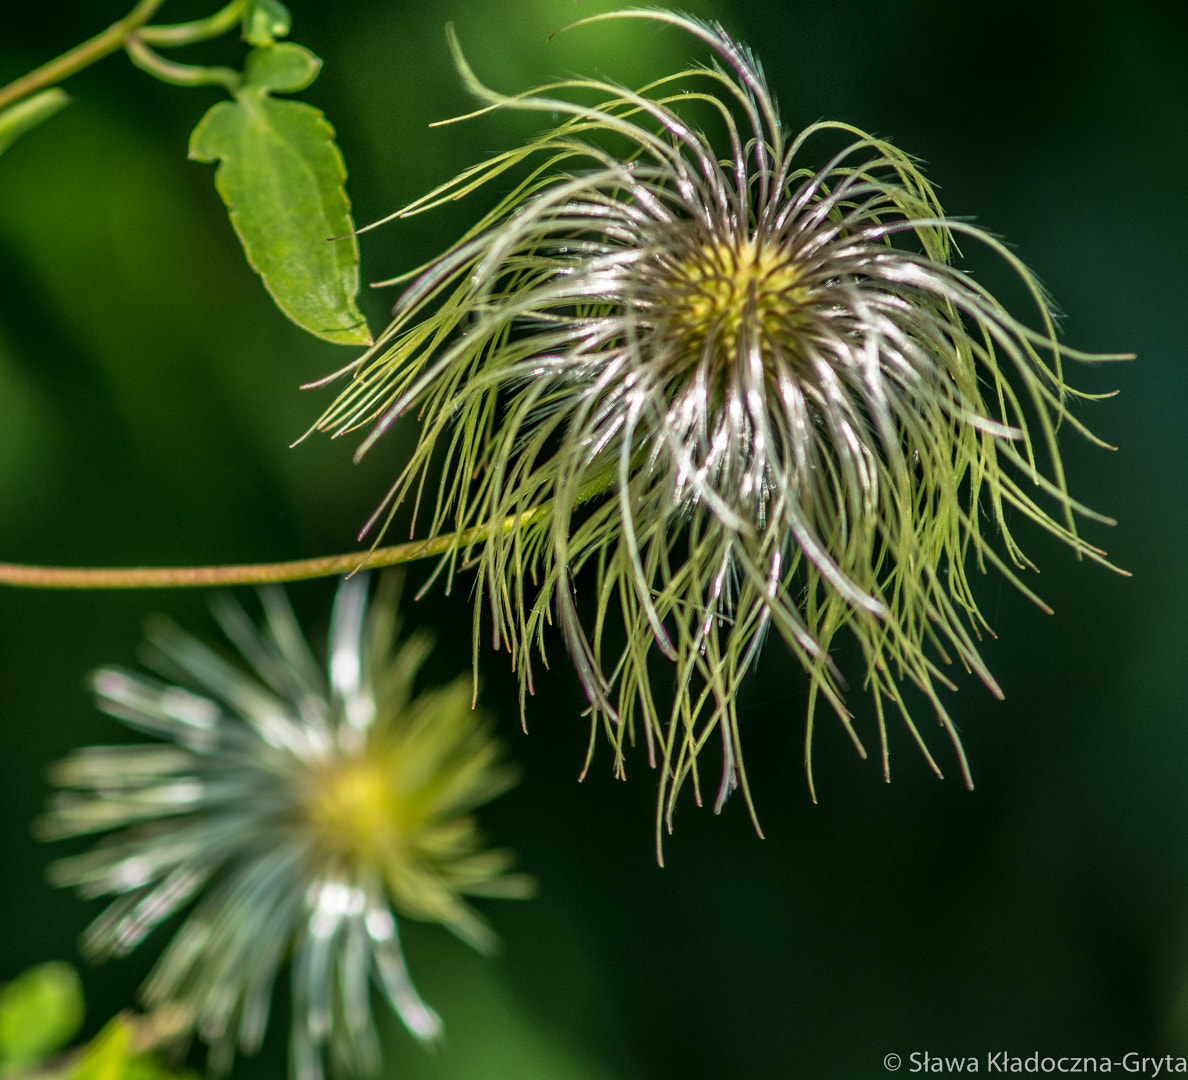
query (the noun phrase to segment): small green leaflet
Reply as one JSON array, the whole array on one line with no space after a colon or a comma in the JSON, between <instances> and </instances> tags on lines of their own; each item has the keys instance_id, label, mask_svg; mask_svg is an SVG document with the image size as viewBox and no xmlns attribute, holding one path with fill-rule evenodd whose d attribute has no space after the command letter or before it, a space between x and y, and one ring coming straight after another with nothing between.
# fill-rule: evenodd
<instances>
[{"instance_id":1,"label":"small green leaflet","mask_svg":"<svg viewBox=\"0 0 1188 1080\"><path fill-rule=\"evenodd\" d=\"M244 12L242 34L243 40L254 46L270 44L277 38L287 36L291 27L291 17L286 7L277 0L254 0Z\"/></svg>"},{"instance_id":2,"label":"small green leaflet","mask_svg":"<svg viewBox=\"0 0 1188 1080\"><path fill-rule=\"evenodd\" d=\"M319 110L302 103L272 99L271 92L296 92L310 85L322 62L308 50L289 42L258 47L248 56L242 85L232 102L217 103L205 115L190 136L189 157L202 161L219 161L215 181L249 261L282 311L301 327L318 337L337 344L370 345L372 338L355 301L359 289L358 249L344 184L347 173L330 124Z\"/></svg>"}]
</instances>

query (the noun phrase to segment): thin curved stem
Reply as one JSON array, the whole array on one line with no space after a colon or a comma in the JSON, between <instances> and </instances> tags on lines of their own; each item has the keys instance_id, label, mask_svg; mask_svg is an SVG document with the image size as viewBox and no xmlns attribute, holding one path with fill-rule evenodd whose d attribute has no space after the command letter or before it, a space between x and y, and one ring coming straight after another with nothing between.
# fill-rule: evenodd
<instances>
[{"instance_id":1,"label":"thin curved stem","mask_svg":"<svg viewBox=\"0 0 1188 1080\"><path fill-rule=\"evenodd\" d=\"M173 85L186 86L221 85L234 94L239 88L243 80L239 73L227 67L209 67L177 63L165 59L145 44L138 32L127 35L125 49L132 63L162 81Z\"/></svg>"},{"instance_id":2,"label":"thin curved stem","mask_svg":"<svg viewBox=\"0 0 1188 1080\"><path fill-rule=\"evenodd\" d=\"M132 12L97 35L42 66L15 80L0 90L0 109L44 89L51 87L95 62L123 48L129 34L146 24L165 0L140 0Z\"/></svg>"},{"instance_id":3,"label":"thin curved stem","mask_svg":"<svg viewBox=\"0 0 1188 1080\"><path fill-rule=\"evenodd\" d=\"M241 22L248 0L232 0L223 9L206 18L179 24L143 27L137 34L143 42L159 48L169 48L192 44L217 37L235 28Z\"/></svg>"},{"instance_id":4,"label":"thin curved stem","mask_svg":"<svg viewBox=\"0 0 1188 1080\"><path fill-rule=\"evenodd\" d=\"M453 548L467 546L488 531L485 525L456 533L446 534L427 541L417 541L365 551L276 563L178 567L79 568L0 563L0 585L31 588L92 590L229 586L299 581L353 572L365 566L380 567L402 564L445 554ZM506 518L501 527L505 533L529 524L542 512L540 508Z\"/></svg>"},{"instance_id":5,"label":"thin curved stem","mask_svg":"<svg viewBox=\"0 0 1188 1080\"><path fill-rule=\"evenodd\" d=\"M234 91L239 79L238 73L219 68L191 68L164 61L143 46L172 47L190 44L216 37L233 29L242 18L247 0L233 0L213 15L203 19L173 25L151 26L146 25L165 0L141 0L129 14L92 38L0 89L0 110L40 91L54 86L72 75L122 48L127 48L134 63L164 81L180 85L225 85Z\"/></svg>"}]
</instances>

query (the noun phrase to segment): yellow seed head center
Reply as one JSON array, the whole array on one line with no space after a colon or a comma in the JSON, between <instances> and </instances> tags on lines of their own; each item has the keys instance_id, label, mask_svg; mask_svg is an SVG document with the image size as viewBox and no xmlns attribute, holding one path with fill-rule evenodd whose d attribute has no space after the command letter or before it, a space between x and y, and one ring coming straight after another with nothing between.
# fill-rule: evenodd
<instances>
[{"instance_id":1,"label":"yellow seed head center","mask_svg":"<svg viewBox=\"0 0 1188 1080\"><path fill-rule=\"evenodd\" d=\"M402 833L402 803L393 787L391 771L376 757L362 756L327 765L312 776L305 811L327 850L354 859L372 861L399 844Z\"/></svg>"},{"instance_id":2,"label":"yellow seed head center","mask_svg":"<svg viewBox=\"0 0 1188 1080\"><path fill-rule=\"evenodd\" d=\"M708 344L723 360L736 356L743 334L766 355L773 343L802 321L808 295L798 264L780 249L750 241L739 245L721 243L705 245L674 267L669 283L673 294L667 310L668 328L681 339L686 355L699 356Z\"/></svg>"}]
</instances>

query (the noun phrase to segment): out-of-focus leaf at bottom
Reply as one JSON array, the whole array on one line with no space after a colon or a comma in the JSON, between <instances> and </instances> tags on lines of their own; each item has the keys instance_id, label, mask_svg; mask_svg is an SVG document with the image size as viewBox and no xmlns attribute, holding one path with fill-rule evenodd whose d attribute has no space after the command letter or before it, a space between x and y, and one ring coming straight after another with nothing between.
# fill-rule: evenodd
<instances>
[{"instance_id":1,"label":"out-of-focus leaf at bottom","mask_svg":"<svg viewBox=\"0 0 1188 1080\"><path fill-rule=\"evenodd\" d=\"M0 1075L6 1075L25 1066L36 1064L64 1046L77 1032L84 1019L84 1004L79 976L69 964L50 961L25 971L0 991Z\"/></svg>"}]
</instances>

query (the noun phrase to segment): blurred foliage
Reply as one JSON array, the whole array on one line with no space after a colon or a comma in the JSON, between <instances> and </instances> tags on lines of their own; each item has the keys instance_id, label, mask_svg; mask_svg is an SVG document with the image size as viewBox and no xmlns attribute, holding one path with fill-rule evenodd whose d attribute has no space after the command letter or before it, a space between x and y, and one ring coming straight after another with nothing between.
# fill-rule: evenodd
<instances>
[{"instance_id":1,"label":"blurred foliage","mask_svg":"<svg viewBox=\"0 0 1188 1080\"><path fill-rule=\"evenodd\" d=\"M48 119L68 104L71 98L59 87L52 87L7 108L0 112L0 153L7 149L22 134Z\"/></svg>"},{"instance_id":2,"label":"blurred foliage","mask_svg":"<svg viewBox=\"0 0 1188 1080\"><path fill-rule=\"evenodd\" d=\"M150 1049L160 1035L169 1036L169 1030L158 1031L159 1020L124 1014L109 1021L87 1045L63 1052L82 1027L84 1010L81 980L72 966L61 962L48 962L26 970L0 990L0 1076L44 1080L188 1080L194 1075L186 1071L184 1077L164 1065Z\"/></svg>"},{"instance_id":3,"label":"blurred foliage","mask_svg":"<svg viewBox=\"0 0 1188 1080\"><path fill-rule=\"evenodd\" d=\"M81 982L74 968L62 962L47 962L24 972L0 990L0 1074L10 1075L37 1064L67 1044L83 1024L84 1010Z\"/></svg>"},{"instance_id":4,"label":"blurred foliage","mask_svg":"<svg viewBox=\"0 0 1188 1080\"><path fill-rule=\"evenodd\" d=\"M92 1041L79 1055L76 1063L63 1074L69 1080L165 1080L171 1074L145 1055L135 1055L132 1050L132 1031L127 1021L117 1018L104 1027Z\"/></svg>"},{"instance_id":5,"label":"blurred foliage","mask_svg":"<svg viewBox=\"0 0 1188 1080\"><path fill-rule=\"evenodd\" d=\"M1188 1050L1188 664L1188 567L1181 552L1188 523L1188 374L1184 342L1188 80L1188 12L1180 2L1087 0L1071 18L1066 0L857 0L844 8L801 1L716 0L682 5L718 18L761 54L790 126L829 116L860 125L923 157L947 207L1007 237L1064 306L1070 345L1140 354L1133 366L1077 373L1084 389L1124 392L1084 411L1090 426L1121 449L1113 456L1066 442L1071 490L1121 525L1094 535L1135 578L1121 582L1026 534L1053 618L996 589L979 598L1001 636L985 652L1008 697L997 703L971 681L951 701L978 787L934 782L905 740L892 743L895 782L886 787L839 730L820 730L815 808L800 776L804 681L776 648L765 653L743 706L763 842L733 801L719 819L686 803L663 873L653 866L648 823L656 789L641 754L628 762L629 782L613 784L605 754L578 787L586 735L581 691L560 664L539 683L526 737L518 734L515 683L502 656L482 655L483 694L525 770L525 782L482 820L542 883L543 898L516 911L490 910L506 948L488 968L426 926L409 928L409 960L450 1029L443 1051L428 1057L395 1027L386 1035L392 1077L485 1076L488 1053L513 1076L833 1078L880 1076L885 1052L1161 1054ZM330 397L296 388L341 364L341 353L302 334L279 314L244 261L206 167L186 162L186 138L219 92L160 87L117 56L68 82L75 104L25 134L0 157L0 534L7 559L82 565L268 560L346 550L408 450L408 428L355 468L349 441L309 440L290 450ZM577 70L635 84L690 58L678 35L626 26L547 39L561 24L616 3L558 0L296 3L292 22L326 67L304 97L336 125L357 222L371 222L526 133L523 118L492 116L440 129L428 124L471 109L451 69L441 27L452 20L477 74L505 92ZM44 768L76 745L117 737L91 706L81 680L100 663L130 661L148 611L202 625L202 595L60 595L0 594L0 806L5 824L2 971L18 971L51 955L66 955L95 911L43 883L46 854L27 833L45 798ZM64 0L0 15L0 82L28 70L124 13L113 0ZM364 236L364 277L387 278L429 258L478 215L466 202ZM409 611L438 632L445 678L469 664L468 579ZM132 1001L150 956L84 972L92 1018L84 1036ZM273 1043L238 1075L284 1075L285 1046ZM310 614L325 608L333 585L314 582L291 593ZM367 293L359 301L372 326L382 325L393 294ZM200 0L170 0L171 20L209 14Z\"/></svg>"}]
</instances>

